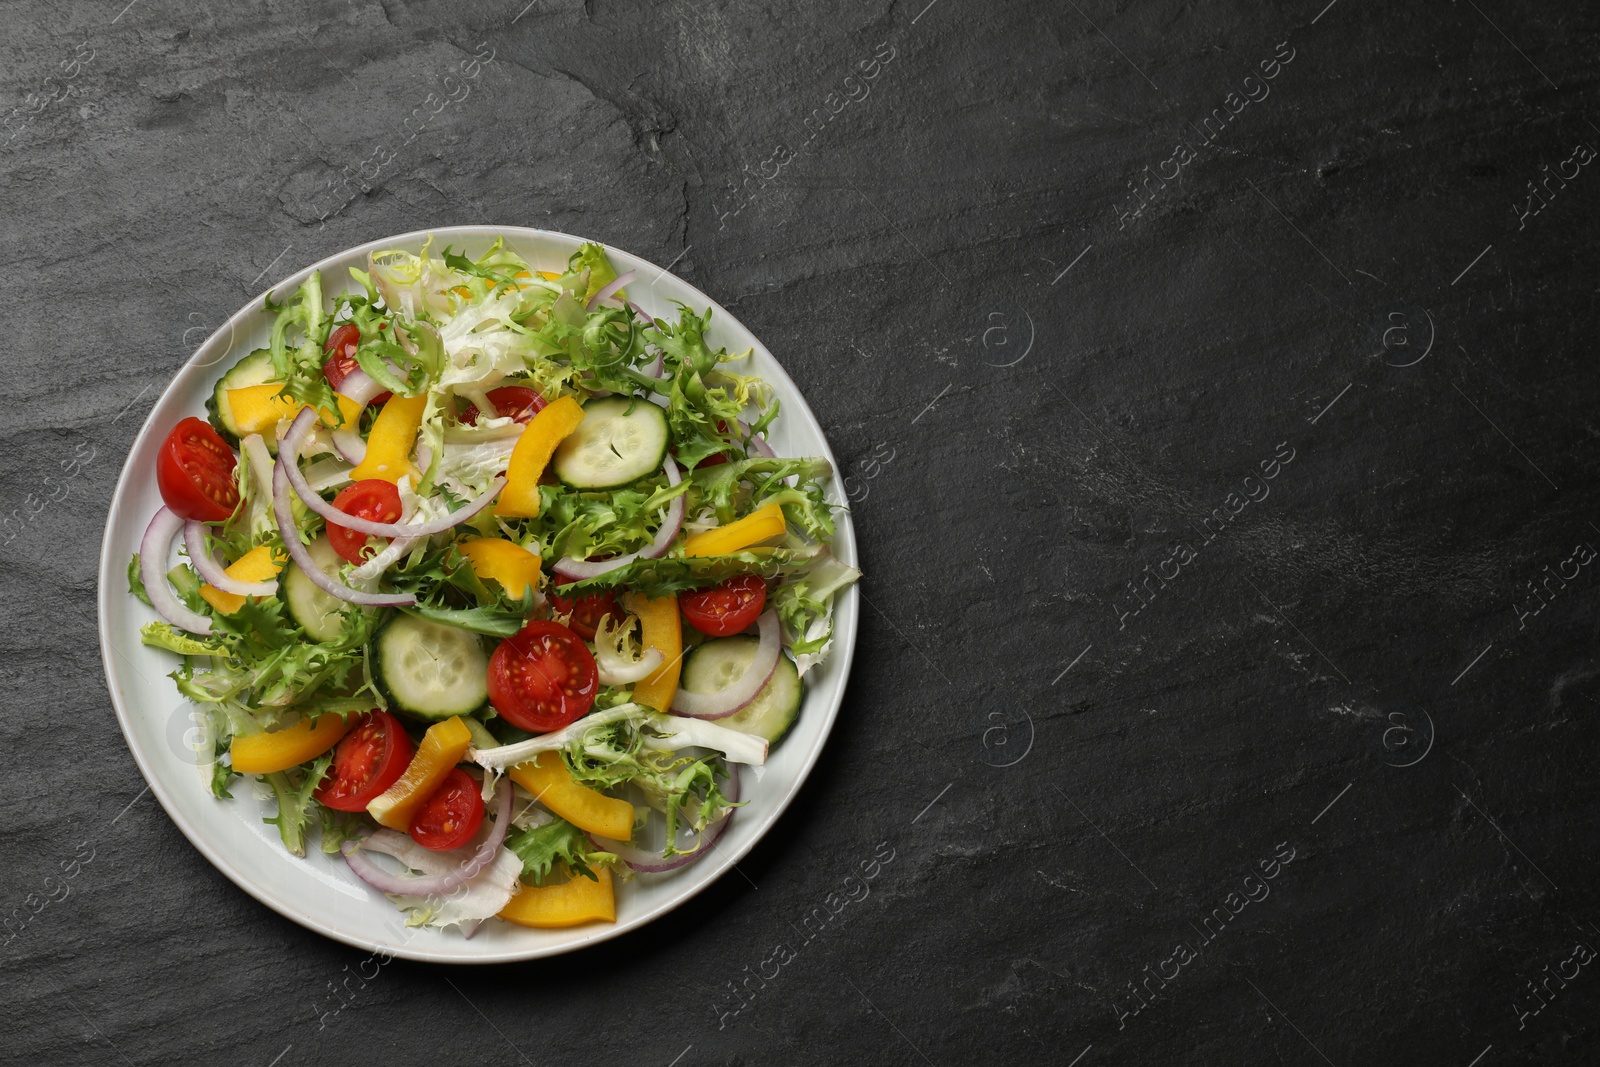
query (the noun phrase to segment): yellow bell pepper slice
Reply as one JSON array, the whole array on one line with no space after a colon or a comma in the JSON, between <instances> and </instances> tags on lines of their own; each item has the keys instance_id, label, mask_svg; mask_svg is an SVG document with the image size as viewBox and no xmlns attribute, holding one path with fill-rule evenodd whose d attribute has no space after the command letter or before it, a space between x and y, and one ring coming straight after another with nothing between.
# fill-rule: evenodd
<instances>
[{"instance_id":1,"label":"yellow bell pepper slice","mask_svg":"<svg viewBox=\"0 0 1600 1067\"><path fill-rule=\"evenodd\" d=\"M231 420L244 434L255 433L260 434L274 426L281 419L292 418L303 403L280 393L282 386L278 384L265 384L227 390L226 394Z\"/></svg>"},{"instance_id":2,"label":"yellow bell pepper slice","mask_svg":"<svg viewBox=\"0 0 1600 1067\"><path fill-rule=\"evenodd\" d=\"M367 452L362 462L350 471L351 480L379 479L395 483L413 471L410 459L427 401L426 396L412 397L391 396L380 411L367 440Z\"/></svg>"},{"instance_id":3,"label":"yellow bell pepper slice","mask_svg":"<svg viewBox=\"0 0 1600 1067\"><path fill-rule=\"evenodd\" d=\"M460 717L454 717L436 723L430 726L405 772L387 791L369 803L366 810L383 826L402 832L407 831L417 811L433 793L442 780L462 759L471 741L471 733Z\"/></svg>"},{"instance_id":4,"label":"yellow bell pepper slice","mask_svg":"<svg viewBox=\"0 0 1600 1067\"><path fill-rule=\"evenodd\" d=\"M576 874L566 883L541 887L524 886L499 913L500 918L519 925L538 928L564 928L591 922L615 922L615 901L611 872L604 867L595 871L597 881Z\"/></svg>"},{"instance_id":5,"label":"yellow bell pepper slice","mask_svg":"<svg viewBox=\"0 0 1600 1067\"><path fill-rule=\"evenodd\" d=\"M608 839L625 842L631 838L635 814L633 806L626 801L607 796L576 781L558 752L544 752L534 759L514 766L507 772L510 778L557 815L581 829Z\"/></svg>"},{"instance_id":6,"label":"yellow bell pepper slice","mask_svg":"<svg viewBox=\"0 0 1600 1067\"><path fill-rule=\"evenodd\" d=\"M281 420L291 419L305 406L304 402L281 394L282 385L275 383L226 390L226 399L229 409L227 413L244 434L266 434ZM361 406L343 395L336 394L342 425L348 427L359 417Z\"/></svg>"},{"instance_id":7,"label":"yellow bell pepper slice","mask_svg":"<svg viewBox=\"0 0 1600 1067\"><path fill-rule=\"evenodd\" d=\"M276 577L282 568L282 560L274 558L271 549L266 545L259 545L252 549L226 568L225 573L231 578L249 582L263 582ZM200 595L218 611L225 614L237 612L245 603L246 596L226 592L206 583L200 587Z\"/></svg>"},{"instance_id":8,"label":"yellow bell pepper slice","mask_svg":"<svg viewBox=\"0 0 1600 1067\"><path fill-rule=\"evenodd\" d=\"M471 563L474 571L480 579L497 581L511 597L521 598L530 586L536 587L540 573L541 557L522 546L502 538L475 538L461 542L458 547Z\"/></svg>"},{"instance_id":9,"label":"yellow bell pepper slice","mask_svg":"<svg viewBox=\"0 0 1600 1067\"><path fill-rule=\"evenodd\" d=\"M664 712L668 712L678 688L683 653L681 621L676 595L671 594L654 600L629 593L625 605L627 611L638 616L641 622L641 640L643 647L659 649L663 656L663 665L633 688L633 702Z\"/></svg>"},{"instance_id":10,"label":"yellow bell pepper slice","mask_svg":"<svg viewBox=\"0 0 1600 1067\"><path fill-rule=\"evenodd\" d=\"M568 395L550 403L532 419L518 439L509 461L506 483L493 510L495 515L508 518L532 518L538 516L540 508L539 481L557 446L578 427L584 416L583 409L576 399Z\"/></svg>"},{"instance_id":11,"label":"yellow bell pepper slice","mask_svg":"<svg viewBox=\"0 0 1600 1067\"><path fill-rule=\"evenodd\" d=\"M776 504L768 504L745 517L687 538L683 546L683 555L690 557L705 557L731 554L758 545L762 545L784 537L787 531L786 523L781 507Z\"/></svg>"},{"instance_id":12,"label":"yellow bell pepper slice","mask_svg":"<svg viewBox=\"0 0 1600 1067\"><path fill-rule=\"evenodd\" d=\"M240 774L268 774L289 769L323 754L343 737L350 725L340 715L326 714L313 720L304 718L295 724L282 730L233 738L230 744L230 752L233 769Z\"/></svg>"}]
</instances>

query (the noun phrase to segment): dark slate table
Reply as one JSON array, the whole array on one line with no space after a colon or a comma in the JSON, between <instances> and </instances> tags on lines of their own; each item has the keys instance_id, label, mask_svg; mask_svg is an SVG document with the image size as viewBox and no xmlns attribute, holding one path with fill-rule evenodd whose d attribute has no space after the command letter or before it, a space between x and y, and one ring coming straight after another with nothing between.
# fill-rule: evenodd
<instances>
[{"instance_id":1,"label":"dark slate table","mask_svg":"<svg viewBox=\"0 0 1600 1067\"><path fill-rule=\"evenodd\" d=\"M5 534L0 896L11 924L0 974L0 1043L6 1063L614 1063L1501 1064L1599 1062L1594 758L1600 737L1595 564L1596 46L1594 11L1556 2L1023 4L468 3L109 3L6 6L3 140L8 396L0 432ZM383 234L468 221L550 226L668 262L751 325L800 382L846 467L866 571L863 637L839 727L799 802L735 875L648 929L574 957L480 971L395 962L336 1014L328 990L364 956L279 918L213 871L149 797L113 719L96 648L96 555L112 486L139 421L189 351L248 298L300 265ZM840 895L862 863L877 866L864 900Z\"/></svg>"}]
</instances>

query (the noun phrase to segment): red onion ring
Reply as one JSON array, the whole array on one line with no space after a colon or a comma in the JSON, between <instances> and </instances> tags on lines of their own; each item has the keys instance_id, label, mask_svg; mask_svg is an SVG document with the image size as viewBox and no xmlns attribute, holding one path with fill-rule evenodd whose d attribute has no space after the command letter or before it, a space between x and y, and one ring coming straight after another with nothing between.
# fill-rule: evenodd
<instances>
[{"instance_id":1,"label":"red onion ring","mask_svg":"<svg viewBox=\"0 0 1600 1067\"><path fill-rule=\"evenodd\" d=\"M341 844L340 849L352 871L365 882L384 892L402 895L428 896L444 893L475 876L490 864L499 850L509 830L513 791L509 777L502 777L498 783L495 818L488 835L473 854L455 871L448 874L432 876L416 876L398 875L385 870L359 850L365 848L387 853L383 846L391 841L408 839L393 831L380 830L358 841L347 840Z\"/></svg>"},{"instance_id":2,"label":"red onion ring","mask_svg":"<svg viewBox=\"0 0 1600 1067\"><path fill-rule=\"evenodd\" d=\"M290 429L281 442L278 460L295 492L310 509L326 519L355 532L384 537L415 537L430 536L453 528L492 504L505 482L504 476L495 477L486 492L455 511L439 518L419 523L380 523L347 514L332 506L311 489L298 465L299 451L316 418L315 412L307 406L297 415Z\"/></svg>"},{"instance_id":3,"label":"red onion ring","mask_svg":"<svg viewBox=\"0 0 1600 1067\"><path fill-rule=\"evenodd\" d=\"M764 688L774 673L781 655L781 627L775 609L767 609L758 620L760 642L755 657L739 679L721 691L711 694L692 693L680 686L672 702L672 713L694 718L713 720L731 716L749 704Z\"/></svg>"},{"instance_id":4,"label":"red onion ring","mask_svg":"<svg viewBox=\"0 0 1600 1067\"><path fill-rule=\"evenodd\" d=\"M726 828L733 814L731 809L715 822L708 826L702 834L700 846L692 852L669 858L665 856L665 848L659 853L643 850L628 844L609 840L588 833L589 840L598 848L617 855L631 868L642 873L660 873L677 869L694 862L711 850ZM725 765L728 775L722 794L729 800L736 803L739 798L737 767Z\"/></svg>"},{"instance_id":5,"label":"red onion ring","mask_svg":"<svg viewBox=\"0 0 1600 1067\"><path fill-rule=\"evenodd\" d=\"M637 317L643 319L647 326L654 326L656 321L636 303L630 300L625 303L633 311Z\"/></svg>"},{"instance_id":6,"label":"red onion ring","mask_svg":"<svg viewBox=\"0 0 1600 1067\"><path fill-rule=\"evenodd\" d=\"M601 561L578 560L571 557L562 557L553 565L552 570L563 577L576 581L594 577L616 569L640 558L653 559L664 555L682 526L685 510L684 496L680 494L670 501L657 534L650 545L635 552ZM678 486L681 481L679 470L670 453L663 461L663 470L670 486Z\"/></svg>"},{"instance_id":7,"label":"red onion ring","mask_svg":"<svg viewBox=\"0 0 1600 1067\"><path fill-rule=\"evenodd\" d=\"M211 619L189 610L178 598L166 576L166 566L173 541L184 527L184 520L163 505L154 515L142 539L140 549L140 576L154 610L169 624L202 636L211 635L213 626Z\"/></svg>"},{"instance_id":8,"label":"red onion ring","mask_svg":"<svg viewBox=\"0 0 1600 1067\"><path fill-rule=\"evenodd\" d=\"M359 409L364 409L373 397L384 391L384 387L364 372L357 368L347 375L336 392L357 404ZM364 460L367 448L366 442L360 436L359 424L360 410L348 428L342 427L334 430L331 436L334 447L343 459L353 464L359 464Z\"/></svg>"},{"instance_id":9,"label":"red onion ring","mask_svg":"<svg viewBox=\"0 0 1600 1067\"><path fill-rule=\"evenodd\" d=\"M416 597L411 594L378 594L359 591L328 575L318 566L301 540L292 512L287 471L295 466L295 460L286 441L280 450L279 459L274 471L273 513L282 538L293 561L312 583L336 598L362 606L379 607L395 607L416 604Z\"/></svg>"},{"instance_id":10,"label":"red onion ring","mask_svg":"<svg viewBox=\"0 0 1600 1067\"><path fill-rule=\"evenodd\" d=\"M250 582L230 577L225 570L205 548L205 526L197 520L184 521L183 527L186 547L192 565L203 580L221 591L242 596L270 596L276 593L278 586L277 579L261 582Z\"/></svg>"},{"instance_id":11,"label":"red onion ring","mask_svg":"<svg viewBox=\"0 0 1600 1067\"><path fill-rule=\"evenodd\" d=\"M600 289L586 304L586 310L591 311L599 304L605 301L634 280L636 272L629 270L619 275L609 283Z\"/></svg>"}]
</instances>

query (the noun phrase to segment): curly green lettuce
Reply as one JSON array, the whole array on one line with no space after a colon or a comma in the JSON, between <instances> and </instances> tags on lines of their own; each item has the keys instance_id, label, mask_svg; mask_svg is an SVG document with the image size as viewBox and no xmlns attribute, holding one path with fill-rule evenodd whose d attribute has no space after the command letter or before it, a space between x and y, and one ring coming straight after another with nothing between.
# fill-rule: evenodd
<instances>
[{"instance_id":1,"label":"curly green lettuce","mask_svg":"<svg viewBox=\"0 0 1600 1067\"><path fill-rule=\"evenodd\" d=\"M675 847L680 827L695 834L703 834L707 827L738 806L723 794L716 778L727 776L718 758L712 756L694 757L651 745L648 734L626 719L590 730L562 753L575 779L601 790L630 782L665 819L666 856L695 851Z\"/></svg>"},{"instance_id":2,"label":"curly green lettuce","mask_svg":"<svg viewBox=\"0 0 1600 1067\"><path fill-rule=\"evenodd\" d=\"M550 822L508 835L505 845L521 859L523 863L522 882L537 887L560 879L562 865L574 874L598 881L594 869L614 865L619 857L593 845L583 831L557 816Z\"/></svg>"},{"instance_id":3,"label":"curly green lettuce","mask_svg":"<svg viewBox=\"0 0 1600 1067\"><path fill-rule=\"evenodd\" d=\"M305 830L316 806L313 794L327 772L334 754L331 749L306 767L277 772L262 776L271 789L277 804L278 814L262 821L277 826L284 845L295 856L305 856Z\"/></svg>"}]
</instances>

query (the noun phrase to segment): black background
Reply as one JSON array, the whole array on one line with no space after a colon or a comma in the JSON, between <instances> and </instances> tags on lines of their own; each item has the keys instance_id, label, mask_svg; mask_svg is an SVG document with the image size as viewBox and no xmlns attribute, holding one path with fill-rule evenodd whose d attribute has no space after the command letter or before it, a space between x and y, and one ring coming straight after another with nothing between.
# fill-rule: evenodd
<instances>
[{"instance_id":1,"label":"black background","mask_svg":"<svg viewBox=\"0 0 1600 1067\"><path fill-rule=\"evenodd\" d=\"M1536 1001L1527 986L1600 941L1595 902L1596 663L1594 461L1595 162L1595 8L1545 2L1067 3L476 3L113 3L4 6L4 319L8 398L0 413L4 643L0 661L0 908L14 917L0 956L0 1050L13 1063L912 1063L1499 1064L1600 1062L1595 963ZM666 920L580 955L485 970L393 962L335 1013L332 990L365 958L263 908L206 864L149 797L115 723L98 658L94 598L102 517L142 416L194 346L244 302L303 264L384 234L470 221L548 227L595 238L665 264L730 307L783 361L820 416L849 479L867 579L857 664L835 734L799 801L741 868ZM755 972L875 849L893 861L739 1011L725 983ZM1200 954L1136 1001L1129 985L1172 969L1179 941ZM1293 856L1269 881L1246 880L1276 854ZM63 875L83 840L94 858Z\"/></svg>"}]
</instances>

